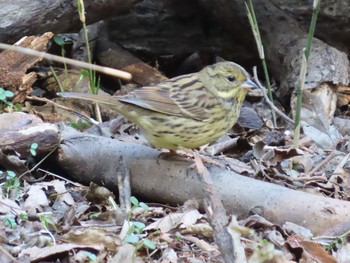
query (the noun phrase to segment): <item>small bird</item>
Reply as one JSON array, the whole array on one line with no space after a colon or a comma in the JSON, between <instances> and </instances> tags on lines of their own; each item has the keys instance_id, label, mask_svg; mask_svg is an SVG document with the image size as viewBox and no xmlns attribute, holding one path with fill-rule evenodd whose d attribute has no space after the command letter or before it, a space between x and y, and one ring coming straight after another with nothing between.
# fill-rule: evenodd
<instances>
[{"instance_id":1,"label":"small bird","mask_svg":"<svg viewBox=\"0 0 350 263\"><path fill-rule=\"evenodd\" d=\"M207 66L199 72L180 76L167 80L158 84L137 89L123 96L112 96L65 92L57 94L62 97L86 100L100 103L116 111L139 126L148 141L157 148L165 148L171 151L182 149L192 149L213 142L226 133L236 122L239 116L241 107L246 95L249 90L257 87L244 68L235 63L226 61Z\"/></svg>"}]
</instances>

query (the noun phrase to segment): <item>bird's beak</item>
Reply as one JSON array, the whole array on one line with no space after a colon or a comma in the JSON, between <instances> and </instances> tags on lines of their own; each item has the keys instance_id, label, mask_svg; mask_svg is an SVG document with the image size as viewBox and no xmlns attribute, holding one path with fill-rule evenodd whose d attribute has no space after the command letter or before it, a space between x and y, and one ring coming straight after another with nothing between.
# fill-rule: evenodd
<instances>
[{"instance_id":1,"label":"bird's beak","mask_svg":"<svg viewBox=\"0 0 350 263\"><path fill-rule=\"evenodd\" d=\"M250 79L246 80L246 81L242 83L241 87L244 88L248 89L249 90L253 89L257 89L258 87L256 83Z\"/></svg>"}]
</instances>

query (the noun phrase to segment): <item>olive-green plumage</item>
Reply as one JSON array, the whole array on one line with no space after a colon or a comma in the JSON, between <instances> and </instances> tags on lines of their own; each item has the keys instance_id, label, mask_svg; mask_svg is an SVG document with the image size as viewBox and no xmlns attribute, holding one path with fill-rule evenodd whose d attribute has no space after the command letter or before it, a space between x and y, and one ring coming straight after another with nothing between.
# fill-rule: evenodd
<instances>
[{"instance_id":1,"label":"olive-green plumage","mask_svg":"<svg viewBox=\"0 0 350 263\"><path fill-rule=\"evenodd\" d=\"M181 148L196 148L214 141L226 133L233 125L239 116L241 106L249 89L257 86L249 78L248 73L240 66L232 62L221 62L206 67L199 72L176 77L153 86L145 87L135 90L124 96L110 96L63 92L58 94L63 97L88 100L100 103L118 112L139 126L144 133L147 140L156 147L174 150Z\"/></svg>"}]
</instances>

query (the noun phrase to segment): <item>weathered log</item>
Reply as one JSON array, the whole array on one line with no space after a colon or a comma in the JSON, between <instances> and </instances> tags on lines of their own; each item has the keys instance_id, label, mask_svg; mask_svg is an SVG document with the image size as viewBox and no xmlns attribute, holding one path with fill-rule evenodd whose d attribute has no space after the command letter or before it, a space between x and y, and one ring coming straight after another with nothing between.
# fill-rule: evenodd
<instances>
[{"instance_id":1,"label":"weathered log","mask_svg":"<svg viewBox=\"0 0 350 263\"><path fill-rule=\"evenodd\" d=\"M28 35L41 34L50 31L56 33L68 32L78 30L81 26L77 9L76 1L66 0L52 0L42 1L20 0L15 0L11 1L0 1L0 42L14 43L22 37ZM83 2L85 3L86 18L88 24L96 22L112 15L115 15L129 10L133 5L142 0L108 0L98 1L88 0Z\"/></svg>"},{"instance_id":2,"label":"weathered log","mask_svg":"<svg viewBox=\"0 0 350 263\"><path fill-rule=\"evenodd\" d=\"M108 30L111 40L115 41L131 52L138 55L146 60L157 60L163 69L173 73L177 71L177 66L188 56L194 53L198 52L207 64L213 63L214 56L220 56L227 60L239 62L245 61L246 65L251 66L256 58L256 50L252 41L250 46L242 46L237 44L240 40L241 36L227 32L224 27L212 18L205 9L201 8L196 1L181 1L167 0L162 1L146 0L136 5L129 13L116 16L108 20ZM249 31L240 33L246 35L251 33Z\"/></svg>"},{"instance_id":3,"label":"weathered log","mask_svg":"<svg viewBox=\"0 0 350 263\"><path fill-rule=\"evenodd\" d=\"M37 80L37 76L36 72L30 70L36 63L41 61L43 59L40 57L36 57L21 53L9 50L5 50L0 53L0 86L13 92L15 96L12 101L14 104L19 102L23 102L28 94L32 93L32 87L33 83ZM20 46L32 49L36 51L46 51L47 45L53 35L50 31L38 37L32 36L25 38L23 38L19 44Z\"/></svg>"},{"instance_id":4,"label":"weathered log","mask_svg":"<svg viewBox=\"0 0 350 263\"><path fill-rule=\"evenodd\" d=\"M100 64L104 66L115 68L131 73L133 77L133 82L134 82L142 86L146 86L158 83L168 79L163 75L156 69L145 63L140 59L118 45L109 41L108 39L102 38L98 42L98 46L96 54L97 59Z\"/></svg>"},{"instance_id":5,"label":"weathered log","mask_svg":"<svg viewBox=\"0 0 350 263\"><path fill-rule=\"evenodd\" d=\"M126 166L130 171L131 177L131 188L134 194L149 200L154 200L174 205L183 203L189 199L194 198L201 202L206 196L196 170L188 169L192 162L187 160L158 159L159 151L139 144L121 142L108 138L80 133L68 127L63 129L60 137L56 125L35 122L31 125L19 125L19 129L13 130L2 127L2 139L0 149L11 148L21 153L24 157L29 155L29 149L32 142L38 142L40 154L45 154L56 147L60 139L62 139L59 149L54 155L54 163L71 178L79 182L87 185L93 182L107 186L112 190L118 192L116 175L121 154ZM262 215L272 222L281 225L288 221L308 227L316 234L329 227L330 222L335 225L345 221L350 215L350 202L338 200L289 189L281 186L256 180L218 167L210 167L209 169L215 190L219 192L225 208L228 213L233 213L240 218L246 218L253 208L258 208Z\"/></svg>"},{"instance_id":6,"label":"weathered log","mask_svg":"<svg viewBox=\"0 0 350 263\"><path fill-rule=\"evenodd\" d=\"M56 160L61 169L72 179L87 185L92 181L98 184L102 184L114 191L118 191L116 175L117 171L118 160L121 154L131 174L131 187L133 194L141 196L146 199L175 205L182 204L189 199L194 198L201 202L206 196L196 170L190 169L191 161L171 160L158 159L159 151L142 145L122 142L97 136L82 134L69 134L69 132L62 132L63 141L57 155ZM337 200L290 189L277 185L260 181L223 169L212 167L210 171L214 187L220 193L224 206L228 213L232 213L241 218L246 218L253 208L258 208L267 219L282 226L287 220L310 228L315 234L319 233L330 226L330 221L334 225L347 219L350 215L350 203L345 201Z\"/></svg>"},{"instance_id":7,"label":"weathered log","mask_svg":"<svg viewBox=\"0 0 350 263\"><path fill-rule=\"evenodd\" d=\"M338 0L336 1L320 1L320 9L317 21L317 27L315 33L316 37L349 54L350 48L348 44L350 40L349 22L350 12L350 2L347 0ZM306 30L309 28L312 10L312 1L287 0L272 0L273 3L297 20L300 26Z\"/></svg>"},{"instance_id":8,"label":"weathered log","mask_svg":"<svg viewBox=\"0 0 350 263\"><path fill-rule=\"evenodd\" d=\"M32 143L37 143L38 147L36 150L36 154L41 156L47 154L58 146L60 139L58 126L50 123L43 123L39 118L32 115L17 112L15 113L4 113L0 115L0 149L10 149L15 151L20 154L21 158L26 158L31 156L30 150Z\"/></svg>"}]
</instances>

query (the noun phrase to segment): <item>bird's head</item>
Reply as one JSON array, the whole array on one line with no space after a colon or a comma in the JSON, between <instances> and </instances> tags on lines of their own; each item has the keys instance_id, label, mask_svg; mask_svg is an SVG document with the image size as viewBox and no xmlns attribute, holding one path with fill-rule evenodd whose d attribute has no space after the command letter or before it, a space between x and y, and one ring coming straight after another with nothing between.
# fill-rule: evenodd
<instances>
[{"instance_id":1,"label":"bird's head","mask_svg":"<svg viewBox=\"0 0 350 263\"><path fill-rule=\"evenodd\" d=\"M245 69L239 65L233 62L225 61L227 62L220 62L206 67L201 71L199 72L200 78L205 84L206 87L214 96L229 100L234 99L237 101L242 102L244 99L248 91L251 89L257 88L257 85L251 80L249 75Z\"/></svg>"}]
</instances>

